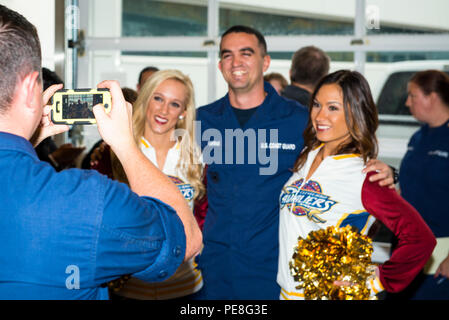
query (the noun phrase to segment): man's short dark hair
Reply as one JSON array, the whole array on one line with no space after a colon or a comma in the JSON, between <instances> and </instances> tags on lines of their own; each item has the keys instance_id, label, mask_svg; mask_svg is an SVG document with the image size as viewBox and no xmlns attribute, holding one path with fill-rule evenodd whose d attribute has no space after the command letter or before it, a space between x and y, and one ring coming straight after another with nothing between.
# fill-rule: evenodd
<instances>
[{"instance_id":1,"label":"man's short dark hair","mask_svg":"<svg viewBox=\"0 0 449 320\"><path fill-rule=\"evenodd\" d=\"M141 83L143 74L147 72L155 72L159 71L159 68L152 66L148 66L144 68L143 68L140 73L138 79L139 86L143 84Z\"/></svg>"},{"instance_id":2,"label":"man's short dark hair","mask_svg":"<svg viewBox=\"0 0 449 320\"><path fill-rule=\"evenodd\" d=\"M330 57L322 50L314 46L308 46L300 49L293 54L290 72L290 78L291 82L295 82L300 84L309 85L315 87L321 78L328 74L330 65Z\"/></svg>"},{"instance_id":3,"label":"man's short dark hair","mask_svg":"<svg viewBox=\"0 0 449 320\"><path fill-rule=\"evenodd\" d=\"M41 79L41 48L36 28L26 19L21 15L15 12L0 4L0 112L5 112L10 106L14 95L16 84L29 74L35 71L39 72L39 82Z\"/></svg>"},{"instance_id":4,"label":"man's short dark hair","mask_svg":"<svg viewBox=\"0 0 449 320\"><path fill-rule=\"evenodd\" d=\"M258 44L261 49L262 56L265 56L267 53L267 46L266 41L262 33L259 31L253 28L246 26L240 25L236 25L231 27L224 32L221 37L222 39L227 35L233 33L245 33L255 35L258 40Z\"/></svg>"}]
</instances>

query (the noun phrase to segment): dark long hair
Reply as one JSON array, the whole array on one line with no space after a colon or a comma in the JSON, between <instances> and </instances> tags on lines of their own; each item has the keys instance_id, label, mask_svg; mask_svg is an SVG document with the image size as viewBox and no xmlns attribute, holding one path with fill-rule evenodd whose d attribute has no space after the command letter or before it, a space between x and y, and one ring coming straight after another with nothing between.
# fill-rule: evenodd
<instances>
[{"instance_id":1,"label":"dark long hair","mask_svg":"<svg viewBox=\"0 0 449 320\"><path fill-rule=\"evenodd\" d=\"M316 96L322 86L329 84L337 84L342 90L346 124L348 128L351 138L349 142L341 144L335 154L341 154L356 153L361 155L365 163L370 159L377 157L378 147L377 140L375 135L378 125L378 118L377 109L374 103L369 85L364 77L359 72L347 70L339 70L322 78L315 88L309 103L309 114L311 114L311 109ZM305 163L309 152L318 147L321 143L317 138L310 117L308 123L303 135L305 146L302 152L296 161L293 170L298 171Z\"/></svg>"}]
</instances>

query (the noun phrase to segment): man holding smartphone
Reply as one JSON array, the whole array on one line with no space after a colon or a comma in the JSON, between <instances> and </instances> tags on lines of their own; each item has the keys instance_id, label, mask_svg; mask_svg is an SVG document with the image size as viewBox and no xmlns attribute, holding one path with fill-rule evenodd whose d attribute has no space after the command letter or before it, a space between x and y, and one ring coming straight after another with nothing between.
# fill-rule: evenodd
<instances>
[{"instance_id":1,"label":"man holding smartphone","mask_svg":"<svg viewBox=\"0 0 449 320\"><path fill-rule=\"evenodd\" d=\"M0 241L2 248L0 271L0 299L108 299L107 288L101 285L127 273L147 281L162 281L174 273L183 260L189 259L199 251L202 240L201 233L191 211L177 187L142 154L133 140L131 120L131 105L125 101L118 82L108 81L100 83L98 88L109 88L112 96L112 111L107 115L102 105L96 105L94 110L100 134L119 158L130 182L131 189L94 172L71 169L57 172L47 163L39 161L29 140L40 125L37 143L49 136L66 131L69 127L54 125L49 119L50 106L42 107L62 85L52 86L42 94L40 43L34 26L18 13L0 5L0 173L3 178L0 184L0 207L2 211L0 222Z\"/></svg>"}]
</instances>

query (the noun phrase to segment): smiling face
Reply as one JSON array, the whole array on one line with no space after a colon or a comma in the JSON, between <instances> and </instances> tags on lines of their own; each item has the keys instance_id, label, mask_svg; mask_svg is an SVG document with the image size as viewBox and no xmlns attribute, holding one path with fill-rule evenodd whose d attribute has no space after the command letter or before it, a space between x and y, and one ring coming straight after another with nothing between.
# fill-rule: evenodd
<instances>
[{"instance_id":1,"label":"smiling face","mask_svg":"<svg viewBox=\"0 0 449 320\"><path fill-rule=\"evenodd\" d=\"M250 92L255 88L263 88L263 73L269 68L270 59L268 55L264 55L255 35L242 32L228 34L222 38L220 48L220 55L219 68L222 73L225 80L228 83L229 89L235 92Z\"/></svg>"},{"instance_id":2,"label":"smiling face","mask_svg":"<svg viewBox=\"0 0 449 320\"><path fill-rule=\"evenodd\" d=\"M187 89L184 84L177 80L173 79L167 79L158 86L149 100L146 115L145 136L156 134L157 135L171 135L175 129L180 116L186 117L186 105Z\"/></svg>"},{"instance_id":3,"label":"smiling face","mask_svg":"<svg viewBox=\"0 0 449 320\"><path fill-rule=\"evenodd\" d=\"M329 150L334 151L341 143L350 138L350 135L348 127L346 123L343 97L341 88L336 84L328 84L322 86L317 93L314 100L310 115L313 126L315 130L317 139L325 144L325 147Z\"/></svg>"}]
</instances>

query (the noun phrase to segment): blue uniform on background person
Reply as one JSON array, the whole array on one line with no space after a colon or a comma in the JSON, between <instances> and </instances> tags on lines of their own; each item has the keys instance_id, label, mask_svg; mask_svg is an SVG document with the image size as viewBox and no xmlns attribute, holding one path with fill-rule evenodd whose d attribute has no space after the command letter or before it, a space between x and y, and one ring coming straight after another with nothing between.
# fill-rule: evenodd
<instances>
[{"instance_id":1,"label":"blue uniform on background person","mask_svg":"<svg viewBox=\"0 0 449 320\"><path fill-rule=\"evenodd\" d=\"M437 245L423 271L401 295L392 298L405 298L421 300L426 299L449 299L449 210L445 202L449 193L449 76L443 72L435 70L417 72L408 83L408 97L406 103L414 117L424 124L410 139L407 152L402 160L399 177L401 195L416 208L428 225L437 239Z\"/></svg>"}]
</instances>

